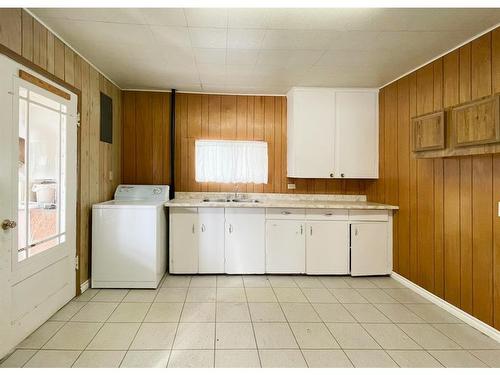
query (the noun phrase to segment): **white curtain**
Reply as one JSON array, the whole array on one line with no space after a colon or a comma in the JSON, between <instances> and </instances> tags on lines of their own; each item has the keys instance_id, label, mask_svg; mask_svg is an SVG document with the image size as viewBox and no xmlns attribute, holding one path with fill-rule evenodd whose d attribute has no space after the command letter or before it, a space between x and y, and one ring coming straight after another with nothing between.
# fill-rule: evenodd
<instances>
[{"instance_id":1,"label":"white curtain","mask_svg":"<svg viewBox=\"0 0 500 375\"><path fill-rule=\"evenodd\" d=\"M196 165L195 172L195 178L197 182L240 183L268 183L268 148L266 142L252 141L201 140L195 142Z\"/></svg>"}]
</instances>

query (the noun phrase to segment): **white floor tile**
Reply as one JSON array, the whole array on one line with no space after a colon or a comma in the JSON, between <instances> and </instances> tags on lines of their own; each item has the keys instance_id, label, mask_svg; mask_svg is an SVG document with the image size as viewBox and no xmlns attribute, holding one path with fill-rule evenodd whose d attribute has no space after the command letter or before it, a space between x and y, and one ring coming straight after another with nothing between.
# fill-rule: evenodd
<instances>
[{"instance_id":1,"label":"white floor tile","mask_svg":"<svg viewBox=\"0 0 500 375\"><path fill-rule=\"evenodd\" d=\"M374 304L374 306L386 316L394 323L424 323L424 321L417 315L411 311L402 304L397 303L393 304L391 303L385 304Z\"/></svg>"},{"instance_id":2,"label":"white floor tile","mask_svg":"<svg viewBox=\"0 0 500 375\"><path fill-rule=\"evenodd\" d=\"M17 349L9 356L0 363L0 368L17 368L21 367L30 359L37 353L37 350L27 349Z\"/></svg>"},{"instance_id":3,"label":"white floor tile","mask_svg":"<svg viewBox=\"0 0 500 375\"><path fill-rule=\"evenodd\" d=\"M81 351L57 350L40 350L26 363L24 367L33 368L67 368L71 367L79 355Z\"/></svg>"},{"instance_id":4,"label":"white floor tile","mask_svg":"<svg viewBox=\"0 0 500 375\"><path fill-rule=\"evenodd\" d=\"M90 343L86 349L89 350L127 350L139 329L140 323L105 323L104 325Z\"/></svg>"},{"instance_id":5,"label":"white floor tile","mask_svg":"<svg viewBox=\"0 0 500 375\"><path fill-rule=\"evenodd\" d=\"M381 289L357 289L358 293L360 294L371 303L377 303L381 304L390 303L397 303L397 301L386 293Z\"/></svg>"},{"instance_id":6,"label":"white floor tile","mask_svg":"<svg viewBox=\"0 0 500 375\"><path fill-rule=\"evenodd\" d=\"M125 368L165 368L167 365L170 353L170 351L166 350L142 351L136 350L138 351L128 351L125 356L120 366L120 367Z\"/></svg>"},{"instance_id":7,"label":"white floor tile","mask_svg":"<svg viewBox=\"0 0 500 375\"><path fill-rule=\"evenodd\" d=\"M176 333L177 327L177 323L142 323L130 347L130 350L162 350L169 349L172 347Z\"/></svg>"},{"instance_id":8,"label":"white floor tile","mask_svg":"<svg viewBox=\"0 0 500 375\"><path fill-rule=\"evenodd\" d=\"M183 303L173 303L175 302L167 303L158 303L154 302L151 306L146 316L145 317L144 322L179 322L181 313L183 307Z\"/></svg>"},{"instance_id":9,"label":"white floor tile","mask_svg":"<svg viewBox=\"0 0 500 375\"><path fill-rule=\"evenodd\" d=\"M281 306L288 322L320 322L321 320L311 304L307 303L281 303Z\"/></svg>"},{"instance_id":10,"label":"white floor tile","mask_svg":"<svg viewBox=\"0 0 500 375\"><path fill-rule=\"evenodd\" d=\"M399 324L398 326L411 338L418 344L425 349L437 349L435 350L444 349L461 349L459 345L440 332L430 325L426 324Z\"/></svg>"},{"instance_id":11,"label":"white floor tile","mask_svg":"<svg viewBox=\"0 0 500 375\"><path fill-rule=\"evenodd\" d=\"M392 350L387 352L391 357L400 367L409 368L429 368L442 367L442 365L433 357L425 351L415 350Z\"/></svg>"},{"instance_id":12,"label":"white floor tile","mask_svg":"<svg viewBox=\"0 0 500 375\"><path fill-rule=\"evenodd\" d=\"M382 324L373 323L369 324L363 324L363 328L375 339L382 348L387 349L421 349L421 347L416 343L397 326L394 324Z\"/></svg>"},{"instance_id":13,"label":"white floor tile","mask_svg":"<svg viewBox=\"0 0 500 375\"><path fill-rule=\"evenodd\" d=\"M323 276L319 278L319 279L323 285L327 288L332 289L339 289L350 288L349 284L348 284L341 278L337 276Z\"/></svg>"},{"instance_id":14,"label":"white floor tile","mask_svg":"<svg viewBox=\"0 0 500 375\"><path fill-rule=\"evenodd\" d=\"M243 280L245 288L258 287L262 287L267 288L271 287L271 284L268 279L268 276L250 275L248 276L243 276Z\"/></svg>"},{"instance_id":15,"label":"white floor tile","mask_svg":"<svg viewBox=\"0 0 500 375\"><path fill-rule=\"evenodd\" d=\"M217 287L217 302L247 302L244 288L231 287L227 287L221 288Z\"/></svg>"},{"instance_id":16,"label":"white floor tile","mask_svg":"<svg viewBox=\"0 0 500 375\"><path fill-rule=\"evenodd\" d=\"M343 305L339 304L313 304L314 308L323 322L355 322L354 317L347 311Z\"/></svg>"},{"instance_id":17,"label":"white floor tile","mask_svg":"<svg viewBox=\"0 0 500 375\"><path fill-rule=\"evenodd\" d=\"M188 302L215 302L216 300L216 288L204 288L200 287L198 288L190 288L187 295L186 300Z\"/></svg>"},{"instance_id":18,"label":"white floor tile","mask_svg":"<svg viewBox=\"0 0 500 375\"><path fill-rule=\"evenodd\" d=\"M243 279L242 276L228 275L218 275L217 278L217 288L234 288L238 287L240 288L244 287Z\"/></svg>"},{"instance_id":19,"label":"white floor tile","mask_svg":"<svg viewBox=\"0 0 500 375\"><path fill-rule=\"evenodd\" d=\"M125 355L126 351L111 351L85 351L81 353L81 354L73 365L73 367L84 368L117 368L120 364Z\"/></svg>"},{"instance_id":20,"label":"white floor tile","mask_svg":"<svg viewBox=\"0 0 500 375\"><path fill-rule=\"evenodd\" d=\"M188 289L186 288L163 288L159 290L157 296L156 294L155 302L185 302L186 296Z\"/></svg>"},{"instance_id":21,"label":"white floor tile","mask_svg":"<svg viewBox=\"0 0 500 375\"><path fill-rule=\"evenodd\" d=\"M138 303L140 302L126 303L124 302L119 305L111 315L108 320L110 322L142 322L147 312L151 305L151 303Z\"/></svg>"},{"instance_id":22,"label":"white floor tile","mask_svg":"<svg viewBox=\"0 0 500 375\"><path fill-rule=\"evenodd\" d=\"M390 321L388 318L373 306L369 304L344 304L344 306L349 312L358 322L365 323L389 323Z\"/></svg>"},{"instance_id":23,"label":"white floor tile","mask_svg":"<svg viewBox=\"0 0 500 375\"><path fill-rule=\"evenodd\" d=\"M197 303L185 303L183 308L181 317L180 322L215 322L216 310L216 303Z\"/></svg>"},{"instance_id":24,"label":"white floor tile","mask_svg":"<svg viewBox=\"0 0 500 375\"><path fill-rule=\"evenodd\" d=\"M215 350L215 368L260 368L260 362L257 350Z\"/></svg>"},{"instance_id":25,"label":"white floor tile","mask_svg":"<svg viewBox=\"0 0 500 375\"><path fill-rule=\"evenodd\" d=\"M468 352L464 350L447 350L437 351L433 350L428 352L441 363L444 367L451 368L468 368L487 367L484 363L474 356Z\"/></svg>"},{"instance_id":26,"label":"white floor tile","mask_svg":"<svg viewBox=\"0 0 500 375\"><path fill-rule=\"evenodd\" d=\"M250 320L249 308L247 303L236 302L234 303L217 303L216 310L216 318L217 322L249 322Z\"/></svg>"},{"instance_id":27,"label":"white floor tile","mask_svg":"<svg viewBox=\"0 0 500 375\"><path fill-rule=\"evenodd\" d=\"M215 323L180 323L176 335L173 347L175 349L214 349L215 329Z\"/></svg>"},{"instance_id":28,"label":"white floor tile","mask_svg":"<svg viewBox=\"0 0 500 375\"><path fill-rule=\"evenodd\" d=\"M104 322L108 319L119 304L114 302L88 302L82 309L71 318L71 321L80 322Z\"/></svg>"},{"instance_id":29,"label":"white floor tile","mask_svg":"<svg viewBox=\"0 0 500 375\"><path fill-rule=\"evenodd\" d=\"M93 302L122 302L129 290L125 289L102 289L90 300Z\"/></svg>"},{"instance_id":30,"label":"white floor tile","mask_svg":"<svg viewBox=\"0 0 500 375\"><path fill-rule=\"evenodd\" d=\"M324 323L290 323L290 325L298 344L301 349L335 349L340 347Z\"/></svg>"},{"instance_id":31,"label":"white floor tile","mask_svg":"<svg viewBox=\"0 0 500 375\"><path fill-rule=\"evenodd\" d=\"M216 349L255 349L256 345L254 331L251 323L216 323Z\"/></svg>"},{"instance_id":32,"label":"white floor tile","mask_svg":"<svg viewBox=\"0 0 500 375\"><path fill-rule=\"evenodd\" d=\"M465 324L434 324L433 326L457 343L465 349L500 349L500 344L472 327Z\"/></svg>"},{"instance_id":33,"label":"white floor tile","mask_svg":"<svg viewBox=\"0 0 500 375\"><path fill-rule=\"evenodd\" d=\"M331 293L328 289L324 288L321 289L317 288L302 288L302 291L305 296L310 303L338 303L338 301Z\"/></svg>"},{"instance_id":34,"label":"white floor tile","mask_svg":"<svg viewBox=\"0 0 500 375\"><path fill-rule=\"evenodd\" d=\"M168 364L169 368L214 368L214 350L172 350L170 356Z\"/></svg>"},{"instance_id":35,"label":"white floor tile","mask_svg":"<svg viewBox=\"0 0 500 375\"><path fill-rule=\"evenodd\" d=\"M306 362L300 350L259 350L261 362L263 368L303 368L307 367Z\"/></svg>"},{"instance_id":36,"label":"white floor tile","mask_svg":"<svg viewBox=\"0 0 500 375\"><path fill-rule=\"evenodd\" d=\"M298 286L295 282L293 278L289 276L269 276L268 279L270 283L273 288L285 288L290 287L297 288Z\"/></svg>"},{"instance_id":37,"label":"white floor tile","mask_svg":"<svg viewBox=\"0 0 500 375\"><path fill-rule=\"evenodd\" d=\"M52 321L63 321L65 322L69 320L77 313L86 305L86 302L72 301L71 301L55 313L49 320Z\"/></svg>"},{"instance_id":38,"label":"white floor tile","mask_svg":"<svg viewBox=\"0 0 500 375\"><path fill-rule=\"evenodd\" d=\"M249 303L250 314L253 322L287 322L279 303Z\"/></svg>"},{"instance_id":39,"label":"white floor tile","mask_svg":"<svg viewBox=\"0 0 500 375\"><path fill-rule=\"evenodd\" d=\"M132 290L127 294L123 300L123 302L141 302L145 303L149 302L149 303L153 302L158 292L158 290L144 290L138 289L136 290Z\"/></svg>"},{"instance_id":40,"label":"white floor tile","mask_svg":"<svg viewBox=\"0 0 500 375\"><path fill-rule=\"evenodd\" d=\"M292 332L288 324L286 323L254 323L254 328L258 349L292 349L298 347Z\"/></svg>"},{"instance_id":41,"label":"white floor tile","mask_svg":"<svg viewBox=\"0 0 500 375\"><path fill-rule=\"evenodd\" d=\"M330 289L331 292L337 300L341 303L348 303L353 304L362 303L368 303L368 301L360 294L354 289Z\"/></svg>"},{"instance_id":42,"label":"white floor tile","mask_svg":"<svg viewBox=\"0 0 500 375\"><path fill-rule=\"evenodd\" d=\"M433 304L405 304L406 307L417 315L425 321L429 323L462 323L462 321L457 318L440 307Z\"/></svg>"},{"instance_id":43,"label":"white floor tile","mask_svg":"<svg viewBox=\"0 0 500 375\"><path fill-rule=\"evenodd\" d=\"M102 326L104 323L92 323L72 322L68 322L44 345L44 349L56 349L79 350L83 350L90 342Z\"/></svg>"},{"instance_id":44,"label":"white floor tile","mask_svg":"<svg viewBox=\"0 0 500 375\"><path fill-rule=\"evenodd\" d=\"M377 343L359 323L326 323L328 328L341 347L344 349L380 349L380 347Z\"/></svg>"},{"instance_id":45,"label":"white floor tile","mask_svg":"<svg viewBox=\"0 0 500 375\"><path fill-rule=\"evenodd\" d=\"M430 302L421 296L409 289L384 289L385 292L400 303L410 304L417 303L429 304Z\"/></svg>"},{"instance_id":46,"label":"white floor tile","mask_svg":"<svg viewBox=\"0 0 500 375\"><path fill-rule=\"evenodd\" d=\"M303 302L303 303L307 302L307 300L305 296L299 288L291 288L287 287L289 288L274 288L274 291L277 297L279 302Z\"/></svg>"},{"instance_id":47,"label":"white floor tile","mask_svg":"<svg viewBox=\"0 0 500 375\"><path fill-rule=\"evenodd\" d=\"M189 285L190 288L216 288L216 276L196 276L191 278L191 282Z\"/></svg>"},{"instance_id":48,"label":"white floor tile","mask_svg":"<svg viewBox=\"0 0 500 375\"><path fill-rule=\"evenodd\" d=\"M353 367L349 359L342 350L302 350L303 354L307 363L309 368L348 368Z\"/></svg>"},{"instance_id":49,"label":"white floor tile","mask_svg":"<svg viewBox=\"0 0 500 375\"><path fill-rule=\"evenodd\" d=\"M164 288L186 288L190 286L191 276L183 276L169 275L164 281L161 287Z\"/></svg>"},{"instance_id":50,"label":"white floor tile","mask_svg":"<svg viewBox=\"0 0 500 375\"><path fill-rule=\"evenodd\" d=\"M245 288L245 289L248 302L275 302L277 301L276 297L272 288L270 288L256 287L258 288L250 287Z\"/></svg>"},{"instance_id":51,"label":"white floor tile","mask_svg":"<svg viewBox=\"0 0 500 375\"><path fill-rule=\"evenodd\" d=\"M43 345L47 343L51 337L53 337L56 333L65 324L62 322L56 322L48 321L42 325L29 336L18 345L18 348L33 349L39 349L43 347Z\"/></svg>"},{"instance_id":52,"label":"white floor tile","mask_svg":"<svg viewBox=\"0 0 500 375\"><path fill-rule=\"evenodd\" d=\"M500 350L470 350L471 354L478 358L487 365L491 367L498 368L500 368Z\"/></svg>"},{"instance_id":53,"label":"white floor tile","mask_svg":"<svg viewBox=\"0 0 500 375\"><path fill-rule=\"evenodd\" d=\"M398 366L385 351L381 350L346 350L345 352L355 367L360 368L383 368L398 367Z\"/></svg>"}]
</instances>

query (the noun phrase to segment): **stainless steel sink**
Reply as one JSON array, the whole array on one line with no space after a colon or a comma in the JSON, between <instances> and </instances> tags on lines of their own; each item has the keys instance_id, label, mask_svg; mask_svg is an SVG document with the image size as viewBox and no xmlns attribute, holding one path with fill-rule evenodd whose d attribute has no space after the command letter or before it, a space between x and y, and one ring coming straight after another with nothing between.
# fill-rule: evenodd
<instances>
[{"instance_id":1,"label":"stainless steel sink","mask_svg":"<svg viewBox=\"0 0 500 375\"><path fill-rule=\"evenodd\" d=\"M209 198L205 198L201 201L204 202L226 202L245 203L259 203L260 201L256 199L236 199L216 198L212 198L214 199Z\"/></svg>"}]
</instances>

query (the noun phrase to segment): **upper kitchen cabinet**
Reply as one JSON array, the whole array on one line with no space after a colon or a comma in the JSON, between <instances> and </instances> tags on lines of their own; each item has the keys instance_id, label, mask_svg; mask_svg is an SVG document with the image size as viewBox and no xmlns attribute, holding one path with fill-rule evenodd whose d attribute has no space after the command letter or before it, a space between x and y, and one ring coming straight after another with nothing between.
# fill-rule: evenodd
<instances>
[{"instance_id":1,"label":"upper kitchen cabinet","mask_svg":"<svg viewBox=\"0 0 500 375\"><path fill-rule=\"evenodd\" d=\"M287 176L297 178L378 178L378 89L343 89L321 88L292 88L287 95L288 119L288 171Z\"/></svg>"}]
</instances>

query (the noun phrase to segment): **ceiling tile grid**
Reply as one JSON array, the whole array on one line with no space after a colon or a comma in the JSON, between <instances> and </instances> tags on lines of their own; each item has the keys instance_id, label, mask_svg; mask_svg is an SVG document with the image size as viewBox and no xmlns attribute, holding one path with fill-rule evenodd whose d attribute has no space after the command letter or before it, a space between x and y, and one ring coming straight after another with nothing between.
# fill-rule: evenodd
<instances>
[{"instance_id":1,"label":"ceiling tile grid","mask_svg":"<svg viewBox=\"0 0 500 375\"><path fill-rule=\"evenodd\" d=\"M380 8L304 9L269 9L165 8L159 9L123 8L34 8L29 10L123 89L148 89L167 90L172 88L188 91L260 94L284 94L291 86L320 86L379 87L469 39L500 22L500 9L384 9Z\"/></svg>"}]
</instances>

